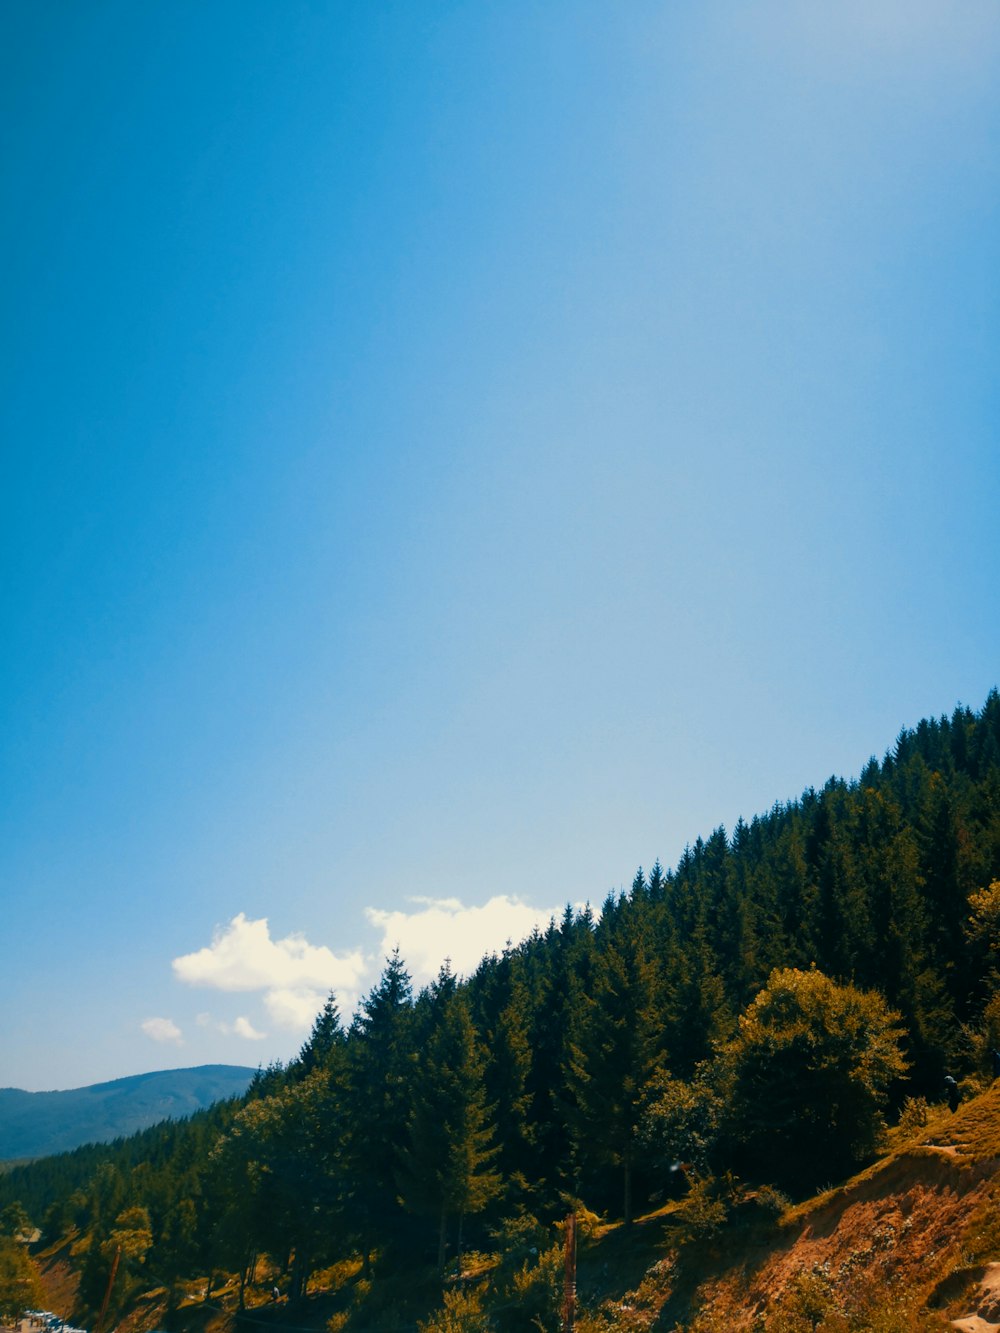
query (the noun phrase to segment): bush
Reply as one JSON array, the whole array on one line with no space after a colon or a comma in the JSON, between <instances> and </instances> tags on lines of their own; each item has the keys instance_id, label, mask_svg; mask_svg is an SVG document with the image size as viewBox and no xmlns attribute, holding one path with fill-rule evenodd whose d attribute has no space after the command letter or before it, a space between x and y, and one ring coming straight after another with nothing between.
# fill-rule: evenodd
<instances>
[{"instance_id":1,"label":"bush","mask_svg":"<svg viewBox=\"0 0 1000 1333\"><path fill-rule=\"evenodd\" d=\"M898 1124L901 1131L908 1135L916 1134L927 1125L929 1113L928 1103L924 1097L906 1097L900 1115Z\"/></svg>"},{"instance_id":2,"label":"bush","mask_svg":"<svg viewBox=\"0 0 1000 1333\"><path fill-rule=\"evenodd\" d=\"M519 1330L534 1327L541 1333L557 1333L560 1328L564 1278L564 1262L563 1247L557 1244L542 1252L534 1264L526 1264L514 1275L502 1294L501 1305L496 1309L497 1321L501 1329Z\"/></svg>"},{"instance_id":3,"label":"bush","mask_svg":"<svg viewBox=\"0 0 1000 1333\"><path fill-rule=\"evenodd\" d=\"M919 1326L916 1301L904 1293L884 1286L873 1292L867 1288L861 1292L841 1290L824 1272L814 1271L801 1274L781 1293L774 1310L766 1312L758 1326L760 1333L911 1333Z\"/></svg>"},{"instance_id":4,"label":"bush","mask_svg":"<svg viewBox=\"0 0 1000 1333\"><path fill-rule=\"evenodd\" d=\"M561 1195L567 1213L572 1211L576 1218L576 1232L578 1246L585 1245L595 1238L603 1224L601 1216L591 1210L579 1199L566 1195ZM564 1234L565 1226L564 1221L560 1221L555 1224L560 1235Z\"/></svg>"},{"instance_id":5,"label":"bush","mask_svg":"<svg viewBox=\"0 0 1000 1333\"><path fill-rule=\"evenodd\" d=\"M677 1237L682 1244L703 1242L716 1236L726 1224L729 1215L728 1189L712 1176L695 1181L688 1195L673 1214L677 1224Z\"/></svg>"},{"instance_id":6,"label":"bush","mask_svg":"<svg viewBox=\"0 0 1000 1333\"><path fill-rule=\"evenodd\" d=\"M778 1219L791 1205L791 1201L788 1196L772 1185L764 1185L755 1191L753 1198L759 1211L769 1218Z\"/></svg>"},{"instance_id":7,"label":"bush","mask_svg":"<svg viewBox=\"0 0 1000 1333\"><path fill-rule=\"evenodd\" d=\"M719 1097L703 1078L687 1083L662 1071L653 1077L647 1088L640 1125L641 1140L662 1168L673 1169L682 1164L689 1164L701 1171L707 1170L709 1158L717 1140L722 1107Z\"/></svg>"},{"instance_id":8,"label":"bush","mask_svg":"<svg viewBox=\"0 0 1000 1333\"><path fill-rule=\"evenodd\" d=\"M875 1150L885 1129L883 1117L889 1084L906 1072L898 1017L877 994L833 982L817 970L777 969L740 1019L738 1036L723 1049L719 1073L725 1108L724 1127L748 1176L810 1188L864 1159Z\"/></svg>"},{"instance_id":9,"label":"bush","mask_svg":"<svg viewBox=\"0 0 1000 1333\"><path fill-rule=\"evenodd\" d=\"M533 1262L549 1241L549 1231L531 1213L523 1213L516 1216L502 1219L491 1235L497 1248L501 1269L508 1272L518 1269L525 1264Z\"/></svg>"},{"instance_id":10,"label":"bush","mask_svg":"<svg viewBox=\"0 0 1000 1333\"><path fill-rule=\"evenodd\" d=\"M418 1321L417 1326L419 1333L488 1333L494 1326L484 1309L482 1293L478 1290L468 1291L455 1289L444 1292L442 1310L434 1314L424 1321Z\"/></svg>"},{"instance_id":11,"label":"bush","mask_svg":"<svg viewBox=\"0 0 1000 1333\"><path fill-rule=\"evenodd\" d=\"M771 1333L815 1333L815 1330L841 1328L847 1333L847 1325L841 1322L840 1313L836 1306L830 1280L816 1273L806 1273L800 1275L782 1295L776 1311L770 1318L767 1326Z\"/></svg>"}]
</instances>

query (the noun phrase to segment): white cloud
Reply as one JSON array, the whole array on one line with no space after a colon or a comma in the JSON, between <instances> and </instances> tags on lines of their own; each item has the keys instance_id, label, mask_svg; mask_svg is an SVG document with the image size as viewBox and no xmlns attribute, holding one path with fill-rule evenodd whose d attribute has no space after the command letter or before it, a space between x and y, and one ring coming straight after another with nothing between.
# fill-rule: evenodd
<instances>
[{"instance_id":1,"label":"white cloud","mask_svg":"<svg viewBox=\"0 0 1000 1333\"><path fill-rule=\"evenodd\" d=\"M358 949L338 956L327 947L311 945L302 934L292 934L278 941L271 938L267 919L250 920L241 912L225 927L216 931L211 945L173 960L173 970L178 979L188 984L228 991L265 991L264 1003L275 1024L294 1032L308 1029L330 991L334 992L343 1013L352 1010L369 964Z\"/></svg>"},{"instance_id":2,"label":"white cloud","mask_svg":"<svg viewBox=\"0 0 1000 1333\"><path fill-rule=\"evenodd\" d=\"M273 1022L285 1029L292 1031L302 1031L310 1028L326 999L326 993L314 990L303 989L278 988L267 992L264 998L265 1006Z\"/></svg>"},{"instance_id":3,"label":"white cloud","mask_svg":"<svg viewBox=\"0 0 1000 1333\"><path fill-rule=\"evenodd\" d=\"M382 949L385 954L398 945L405 964L418 985L434 978L445 958L450 958L454 970L460 974L470 974L485 954L498 951L510 940L516 943L528 936L535 927L544 930L552 918L561 916L561 908L537 909L513 896L496 895L480 906L466 907L457 899L413 898L418 910L410 912L366 909L367 919L382 933Z\"/></svg>"},{"instance_id":4,"label":"white cloud","mask_svg":"<svg viewBox=\"0 0 1000 1333\"><path fill-rule=\"evenodd\" d=\"M338 957L326 947L310 945L302 934L292 934L280 940L271 940L267 918L251 921L241 912L223 929L216 931L211 945L173 960L176 977L190 985L212 987L226 991L248 991L286 987L318 989L325 992L339 987L354 988L365 969L365 960L358 950Z\"/></svg>"},{"instance_id":5,"label":"white cloud","mask_svg":"<svg viewBox=\"0 0 1000 1333\"><path fill-rule=\"evenodd\" d=\"M169 1018L157 1017L151 1017L141 1022L141 1030L154 1041L161 1043L173 1043L178 1045L183 1043L182 1033L178 1026Z\"/></svg>"},{"instance_id":6,"label":"white cloud","mask_svg":"<svg viewBox=\"0 0 1000 1333\"><path fill-rule=\"evenodd\" d=\"M232 1024L221 1022L217 1026L224 1035L235 1035L247 1040L264 1040L267 1034L256 1030L246 1016L238 1016Z\"/></svg>"},{"instance_id":7,"label":"white cloud","mask_svg":"<svg viewBox=\"0 0 1000 1333\"><path fill-rule=\"evenodd\" d=\"M233 992L262 991L263 1006L273 1026L289 1032L307 1032L331 991L345 1019L351 1014L373 970L374 959L357 949L338 955L325 946L313 946L299 933L272 940L267 919L249 920L241 913L215 932L211 945L173 960L174 975L185 984ZM457 973L470 975L485 954L501 950L508 941L519 942L537 928L544 930L553 916L561 917L562 908L535 908L517 897L500 894L477 906L467 906L456 898L411 897L408 910L365 909L368 922L380 933L380 957L398 947L417 987L434 978L447 957ZM262 1040L265 1034L256 1030L246 1016L226 1023L202 1012L195 1023L250 1040Z\"/></svg>"}]
</instances>

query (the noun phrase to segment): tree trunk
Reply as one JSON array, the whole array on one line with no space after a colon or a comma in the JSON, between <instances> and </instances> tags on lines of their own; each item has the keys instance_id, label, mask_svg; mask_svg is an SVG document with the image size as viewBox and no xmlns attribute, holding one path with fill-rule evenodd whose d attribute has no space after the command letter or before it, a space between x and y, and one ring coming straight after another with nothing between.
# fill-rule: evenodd
<instances>
[{"instance_id":1,"label":"tree trunk","mask_svg":"<svg viewBox=\"0 0 1000 1333\"><path fill-rule=\"evenodd\" d=\"M303 1252L296 1250L294 1256L292 1267L292 1278L291 1282L292 1292L292 1298L296 1300L301 1299L305 1294L308 1281L308 1256Z\"/></svg>"},{"instance_id":2,"label":"tree trunk","mask_svg":"<svg viewBox=\"0 0 1000 1333\"><path fill-rule=\"evenodd\" d=\"M438 1266L439 1271L444 1272L446 1248L446 1233L447 1213L443 1207L441 1214L439 1233Z\"/></svg>"},{"instance_id":3,"label":"tree trunk","mask_svg":"<svg viewBox=\"0 0 1000 1333\"><path fill-rule=\"evenodd\" d=\"M626 1155L623 1162L624 1173L623 1186L623 1220L625 1225L631 1225L632 1221L632 1177L630 1156Z\"/></svg>"}]
</instances>

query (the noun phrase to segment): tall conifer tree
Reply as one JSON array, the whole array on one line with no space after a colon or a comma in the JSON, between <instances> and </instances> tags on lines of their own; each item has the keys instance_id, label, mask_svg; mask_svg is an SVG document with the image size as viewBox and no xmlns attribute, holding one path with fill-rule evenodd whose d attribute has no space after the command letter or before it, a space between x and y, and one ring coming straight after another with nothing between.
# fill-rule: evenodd
<instances>
[{"instance_id":1,"label":"tall conifer tree","mask_svg":"<svg viewBox=\"0 0 1000 1333\"><path fill-rule=\"evenodd\" d=\"M404 1203L415 1213L436 1218L439 1229L438 1264L444 1266L448 1219L458 1218L460 1233L463 1216L481 1211L500 1190L500 1177L491 1165L499 1149L493 1144L494 1128L487 1104L484 1080L485 1058L476 1038L466 993L449 984L450 973L439 978L432 1026L421 1051L412 1086L412 1098L407 1128L407 1144L400 1155L401 1167L397 1177Z\"/></svg>"},{"instance_id":2,"label":"tall conifer tree","mask_svg":"<svg viewBox=\"0 0 1000 1333\"><path fill-rule=\"evenodd\" d=\"M387 961L380 981L363 1003L352 1027L348 1050L346 1100L349 1122L349 1139L346 1149L352 1183L352 1210L367 1268L372 1249L393 1238L399 1213L396 1180L400 1154L406 1140L415 1052L411 980L396 950Z\"/></svg>"},{"instance_id":3,"label":"tall conifer tree","mask_svg":"<svg viewBox=\"0 0 1000 1333\"><path fill-rule=\"evenodd\" d=\"M665 1057L661 997L658 976L639 932L605 945L597 955L592 993L582 998L584 1013L579 1038L572 1048L569 1075L575 1102L573 1121L578 1162L603 1161L622 1169L623 1217L628 1224L632 1218L632 1177L638 1151L641 1100L644 1088Z\"/></svg>"}]
</instances>

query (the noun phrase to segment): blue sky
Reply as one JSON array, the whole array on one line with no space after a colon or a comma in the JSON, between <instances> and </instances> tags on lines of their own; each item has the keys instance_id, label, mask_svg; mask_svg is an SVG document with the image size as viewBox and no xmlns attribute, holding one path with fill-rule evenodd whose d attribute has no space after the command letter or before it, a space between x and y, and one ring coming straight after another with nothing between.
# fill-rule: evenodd
<instances>
[{"instance_id":1,"label":"blue sky","mask_svg":"<svg viewBox=\"0 0 1000 1333\"><path fill-rule=\"evenodd\" d=\"M59 1088L171 1065L287 1059L328 987L349 1007L397 940L419 980L449 952L460 968L569 902L597 902L657 857L672 865L686 842L861 765L922 716L980 703L999 678L1000 282L1000 13L992 2L711 3L229 3L41 3L6 6L0 24L4 254L0 523L0 874L5 918L0 1085Z\"/></svg>"}]
</instances>

